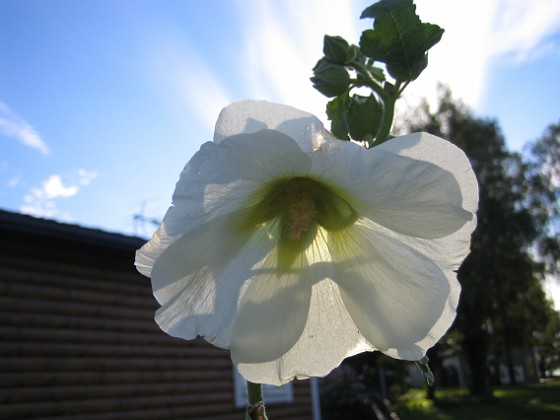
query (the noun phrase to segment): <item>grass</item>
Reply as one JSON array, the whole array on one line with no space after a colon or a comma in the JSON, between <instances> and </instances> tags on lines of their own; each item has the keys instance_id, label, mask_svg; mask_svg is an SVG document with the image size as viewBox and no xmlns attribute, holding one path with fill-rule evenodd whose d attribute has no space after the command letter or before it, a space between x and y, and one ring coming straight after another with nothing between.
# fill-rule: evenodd
<instances>
[{"instance_id":1,"label":"grass","mask_svg":"<svg viewBox=\"0 0 560 420\"><path fill-rule=\"evenodd\" d=\"M416 389L411 390L399 398L394 405L394 409L402 420L420 420L424 419L437 420L496 420L505 419L509 420L522 419L560 419L560 380L545 383L498 387L494 391L494 401L478 401L471 398L467 389L454 389L436 390L436 402L427 399L425 391Z\"/></svg>"}]
</instances>

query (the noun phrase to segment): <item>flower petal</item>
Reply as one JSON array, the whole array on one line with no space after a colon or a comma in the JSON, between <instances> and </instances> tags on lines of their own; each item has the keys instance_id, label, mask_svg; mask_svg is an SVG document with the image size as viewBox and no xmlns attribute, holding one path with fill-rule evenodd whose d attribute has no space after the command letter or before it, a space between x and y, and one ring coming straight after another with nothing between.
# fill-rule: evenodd
<instances>
[{"instance_id":1,"label":"flower petal","mask_svg":"<svg viewBox=\"0 0 560 420\"><path fill-rule=\"evenodd\" d=\"M399 137L386 142L377 147L381 150L388 151L407 157L428 162L440 167L454 175L461 188L461 193L463 200L463 208L472 213L476 212L478 204L478 184L469 160L462 150L449 141L440 138L431 134L422 132L423 133L415 133Z\"/></svg>"},{"instance_id":2,"label":"flower petal","mask_svg":"<svg viewBox=\"0 0 560 420\"><path fill-rule=\"evenodd\" d=\"M237 316L234 323L231 347L232 358L235 363L259 363L268 362L278 359L294 345L301 335L305 325L311 296L311 279L303 277L306 271L303 254L299 256L294 268L288 271L284 270L277 270L277 253L271 252L264 263L253 275L240 300Z\"/></svg>"},{"instance_id":3,"label":"flower petal","mask_svg":"<svg viewBox=\"0 0 560 420\"><path fill-rule=\"evenodd\" d=\"M460 287L451 271L446 272L429 258L417 250L402 243L388 231L369 223L367 220L361 220L353 228L343 233L332 235L329 244L335 263L336 280L341 290L342 298L353 320L367 340L384 353L395 358L410 360L418 360L447 330L453 321Z\"/></svg>"},{"instance_id":4,"label":"flower petal","mask_svg":"<svg viewBox=\"0 0 560 420\"><path fill-rule=\"evenodd\" d=\"M270 130L264 130L256 133L236 135L227 139L218 145L210 142L203 145L185 167L176 186L173 198L173 205L166 214L158 230L150 241L136 253L136 264L139 271L146 276L151 276L151 268L161 253L177 239L194 228L228 212L233 212L251 205L249 198L268 181L291 174L299 174L307 172L312 164L309 157L300 149L295 141L281 132Z\"/></svg>"},{"instance_id":5,"label":"flower petal","mask_svg":"<svg viewBox=\"0 0 560 420\"><path fill-rule=\"evenodd\" d=\"M230 104L221 111L215 127L214 142L221 143L225 138L243 133L251 133L266 129L270 129L280 131L295 140L304 151L309 152L321 142L322 134L327 134L321 121L313 115L289 106L262 101L250 100L245 100Z\"/></svg>"},{"instance_id":6,"label":"flower petal","mask_svg":"<svg viewBox=\"0 0 560 420\"><path fill-rule=\"evenodd\" d=\"M326 139L322 150L316 152L313 157L313 172L329 181L355 199L353 205L360 214L394 231L412 236L431 239L446 236L456 231L473 218L473 213L463 208L462 185L458 182L455 174L431 162L406 156L401 156L392 150L380 146L367 151L355 144ZM450 144L445 150L445 155L453 160L459 155L465 156L460 150L446 141L434 137L433 142ZM393 138L388 143L398 140Z\"/></svg>"},{"instance_id":7,"label":"flower petal","mask_svg":"<svg viewBox=\"0 0 560 420\"><path fill-rule=\"evenodd\" d=\"M216 346L229 347L240 292L243 285L253 274L253 267L269 252L270 242L262 234L239 231L236 227L244 216L243 212L236 212L218 217L210 222L198 227L182 237L166 249L157 260L152 271L152 284L154 295L162 307L157 311L156 320L162 330L173 336L190 339L200 335Z\"/></svg>"},{"instance_id":8,"label":"flower petal","mask_svg":"<svg viewBox=\"0 0 560 420\"><path fill-rule=\"evenodd\" d=\"M416 133L400 137L384 143L378 147L382 150L388 150L403 156L428 161L452 173L461 187L462 203L463 208L473 214L473 218L468 221L457 231L443 238L422 241L415 238L402 237L399 239L420 250L443 268L456 271L470 251L471 235L477 224L476 212L478 207L479 190L477 180L470 163L464 152L450 142L426 133Z\"/></svg>"},{"instance_id":9,"label":"flower petal","mask_svg":"<svg viewBox=\"0 0 560 420\"><path fill-rule=\"evenodd\" d=\"M375 350L359 332L343 304L338 287L331 279L334 272L326 243L326 232L320 228L317 239L306 252L307 267L301 268L297 276L300 288L308 288L312 291L310 300L305 307L309 309L302 317L305 321L305 327L294 344L283 354L278 353L276 360L254 363L242 361L237 354L235 346L232 346L232 358L241 374L250 381L280 386L298 377L318 377L325 376L340 364L345 358L361 352ZM278 340L274 332L267 329L259 340ZM258 353L262 347L255 341L253 351ZM249 328L253 328L252 322L241 322ZM271 324L276 324L278 320L272 319ZM283 312L277 317L285 317ZM287 299L299 299L295 296ZM262 324L262 329L268 326ZM294 328L288 324L287 328ZM265 315L268 319L271 315Z\"/></svg>"},{"instance_id":10,"label":"flower petal","mask_svg":"<svg viewBox=\"0 0 560 420\"><path fill-rule=\"evenodd\" d=\"M218 119L213 143L206 143L185 168L175 190L173 203L156 235L137 254L136 264L142 273L151 277L155 295L162 306L155 317L162 329L172 335L189 339L201 335L216 346L231 347L232 359L244 377L254 382L280 385L300 376L324 376L350 355L377 348L395 358L417 360L446 332L455 316L460 288L454 271L468 252L470 235L476 224L477 184L465 154L447 141L421 133L394 139L371 150L332 138L316 117L290 107L258 101L242 101L225 108ZM248 223L268 184L291 177L304 177L324 185L352 209L354 225L332 228L327 222L313 226L319 233L281 265L278 238L282 221L276 217Z\"/></svg>"}]
</instances>

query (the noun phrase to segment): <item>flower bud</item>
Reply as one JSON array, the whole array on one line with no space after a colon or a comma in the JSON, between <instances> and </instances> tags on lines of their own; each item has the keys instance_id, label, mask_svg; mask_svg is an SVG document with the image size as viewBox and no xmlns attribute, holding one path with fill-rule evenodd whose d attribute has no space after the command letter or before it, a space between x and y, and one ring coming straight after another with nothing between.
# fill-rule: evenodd
<instances>
[{"instance_id":1,"label":"flower bud","mask_svg":"<svg viewBox=\"0 0 560 420\"><path fill-rule=\"evenodd\" d=\"M324 58L321 58L313 69L314 75L311 79L314 87L323 94L328 97L335 97L345 92L349 88L350 82L350 78L347 71L342 65L336 64Z\"/></svg>"},{"instance_id":2,"label":"flower bud","mask_svg":"<svg viewBox=\"0 0 560 420\"><path fill-rule=\"evenodd\" d=\"M324 35L324 44L323 51L326 58L330 61L337 64L349 64L352 60L356 53L355 49L352 49L346 40L339 36L334 36Z\"/></svg>"}]
</instances>

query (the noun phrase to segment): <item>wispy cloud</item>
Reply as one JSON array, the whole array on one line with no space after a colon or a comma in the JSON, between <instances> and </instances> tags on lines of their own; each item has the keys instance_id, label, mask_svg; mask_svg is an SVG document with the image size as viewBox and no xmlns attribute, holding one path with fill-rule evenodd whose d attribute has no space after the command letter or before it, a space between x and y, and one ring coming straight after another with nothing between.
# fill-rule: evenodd
<instances>
[{"instance_id":1,"label":"wispy cloud","mask_svg":"<svg viewBox=\"0 0 560 420\"><path fill-rule=\"evenodd\" d=\"M11 178L6 182L6 186L10 187L8 188L13 188L18 186L19 185L21 180L19 176L16 176Z\"/></svg>"},{"instance_id":2,"label":"wispy cloud","mask_svg":"<svg viewBox=\"0 0 560 420\"><path fill-rule=\"evenodd\" d=\"M6 104L0 101L0 133L4 136L14 138L26 146L30 147L37 150L46 155L51 152L44 141L32 125L28 123L22 118Z\"/></svg>"},{"instance_id":3,"label":"wispy cloud","mask_svg":"<svg viewBox=\"0 0 560 420\"><path fill-rule=\"evenodd\" d=\"M178 103L183 110L188 110L203 126L213 129L217 116L223 107L231 102L231 96L214 71L198 54L183 41L171 39L166 46L157 50L150 59L153 67L156 81L160 93Z\"/></svg>"},{"instance_id":4,"label":"wispy cloud","mask_svg":"<svg viewBox=\"0 0 560 420\"><path fill-rule=\"evenodd\" d=\"M498 13L496 13L492 34L492 48L494 55L512 55L515 63L519 64L536 59L553 51L556 46L549 41L549 37L560 30L560 3L556 0L501 0L498 4Z\"/></svg>"},{"instance_id":5,"label":"wispy cloud","mask_svg":"<svg viewBox=\"0 0 560 420\"><path fill-rule=\"evenodd\" d=\"M358 30L360 9L350 7L352 2L328 2L316 0L304 1L289 1L253 0L239 3L240 24L244 32L244 47L238 67L245 69L245 84L251 97L285 103L314 113L323 118L325 107L325 98L313 89L310 80L313 67L322 54L322 43L324 34L344 36L351 42L358 42L360 30Z\"/></svg>"},{"instance_id":6,"label":"wispy cloud","mask_svg":"<svg viewBox=\"0 0 560 420\"><path fill-rule=\"evenodd\" d=\"M362 29L371 27L372 19L359 20L360 13L371 1L326 2L322 0L246 0L237 4L236 26L241 32L242 41L238 46L237 61L226 63L230 70L212 68L204 59L204 54L175 34L170 36L164 46L158 44L149 57L157 91L180 107L189 111L204 127L212 128L221 108L239 96L285 103L312 112L325 121L326 98L314 90L309 80L313 67L322 54L323 34L344 36L350 43L358 43ZM416 105L419 99L426 97L434 104L439 82L451 87L454 95L475 108L482 103L493 65L504 59L521 63L550 53L556 47L550 43L550 36L560 29L560 1L554 0L416 0L417 11L423 21L437 23L445 29L444 38L430 52L428 69L407 90L399 106L402 111Z\"/></svg>"},{"instance_id":7,"label":"wispy cloud","mask_svg":"<svg viewBox=\"0 0 560 420\"><path fill-rule=\"evenodd\" d=\"M423 96L434 102L439 82L450 86L455 95L475 108L482 99L492 66L498 59L513 55L518 63L550 52L551 47L548 37L560 29L560 2L556 0L478 0L460 1L438 0L416 0L417 11L423 21L437 23L445 29L443 40L430 51L430 66L406 91L401 107L411 107ZM353 43L358 43L361 31L372 24L372 20L359 20L360 11L372 1L336 2L287 0L280 2L269 0L248 0L239 4L245 36L243 60L247 69L246 84L253 97L280 101L308 110L324 119L325 98L313 90L308 79L314 64L321 55L323 34L340 35Z\"/></svg>"},{"instance_id":8,"label":"wispy cloud","mask_svg":"<svg viewBox=\"0 0 560 420\"><path fill-rule=\"evenodd\" d=\"M517 65L553 52L549 37L560 30L560 2L553 0L481 0L459 1L437 0L416 0L418 14L423 21L436 23L446 29L443 38L429 53L430 64L425 72L405 91L405 100L400 104L402 109L415 105L421 97L426 97L430 103L435 103L437 84L442 83L450 87L456 97L460 98L469 105L476 108L482 102L493 66L506 60Z\"/></svg>"},{"instance_id":9,"label":"wispy cloud","mask_svg":"<svg viewBox=\"0 0 560 420\"><path fill-rule=\"evenodd\" d=\"M90 171L83 169L78 169L77 173L75 177L78 184L82 186L86 186L90 185L93 180L98 177L98 172L96 171Z\"/></svg>"},{"instance_id":10,"label":"wispy cloud","mask_svg":"<svg viewBox=\"0 0 560 420\"><path fill-rule=\"evenodd\" d=\"M410 85L405 92L405 100L401 105L409 106L414 104L422 97L426 97L430 103L435 103L438 83L443 83L451 88L455 96L459 97L469 105L475 106L480 102L488 75L490 59L492 55L492 51L489 46L489 41L494 19L497 12L497 0L452 1L440 0L417 0L417 13L423 21L437 24L445 29L442 40L429 51L429 65L419 78Z\"/></svg>"},{"instance_id":11,"label":"wispy cloud","mask_svg":"<svg viewBox=\"0 0 560 420\"><path fill-rule=\"evenodd\" d=\"M60 212L57 205L57 200L63 198L69 198L75 196L79 192L81 187L89 185L97 176L97 172L80 169L65 179L59 174L50 175L47 179L43 181L40 187L35 187L30 189L29 193L24 196L20 212L38 217L63 219L69 221L73 219L66 213Z\"/></svg>"}]
</instances>

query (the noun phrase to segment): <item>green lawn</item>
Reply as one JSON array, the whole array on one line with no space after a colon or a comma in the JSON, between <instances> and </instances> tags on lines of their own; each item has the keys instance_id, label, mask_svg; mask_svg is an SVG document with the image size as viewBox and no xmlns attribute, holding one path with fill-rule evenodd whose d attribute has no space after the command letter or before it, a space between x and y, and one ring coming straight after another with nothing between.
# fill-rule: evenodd
<instances>
[{"instance_id":1,"label":"green lawn","mask_svg":"<svg viewBox=\"0 0 560 420\"><path fill-rule=\"evenodd\" d=\"M490 402L477 401L470 398L467 389L436 390L436 403L425 398L425 391L415 389L408 392L397 400L394 408L402 420L414 419L455 420L472 419L476 420L525 419L560 419L560 381L556 380L548 383L500 387L494 390L494 401Z\"/></svg>"}]
</instances>

